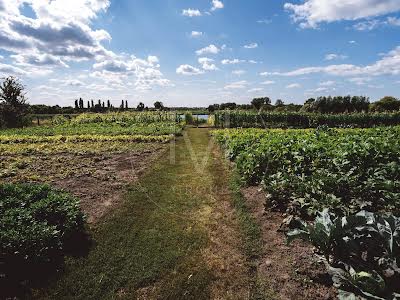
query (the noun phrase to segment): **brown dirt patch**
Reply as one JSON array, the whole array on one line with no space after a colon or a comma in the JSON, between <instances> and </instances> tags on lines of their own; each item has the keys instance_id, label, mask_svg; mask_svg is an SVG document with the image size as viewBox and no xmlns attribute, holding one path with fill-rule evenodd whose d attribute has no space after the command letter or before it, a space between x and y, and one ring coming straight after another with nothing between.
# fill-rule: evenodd
<instances>
[{"instance_id":1,"label":"brown dirt patch","mask_svg":"<svg viewBox=\"0 0 400 300\"><path fill-rule=\"evenodd\" d=\"M135 181L149 166L156 159L165 151L168 145L160 144L149 144L132 151L121 153L94 153L88 154L58 153L50 155L45 154L41 155L36 154L31 156L24 155L4 156L0 157L2 168L6 173L0 179L0 183L9 182L29 182L46 183L71 193L79 199L83 210L88 218L88 223L94 224L111 209L120 203L127 184Z\"/></svg>"},{"instance_id":2,"label":"brown dirt patch","mask_svg":"<svg viewBox=\"0 0 400 300\"><path fill-rule=\"evenodd\" d=\"M274 291L278 299L336 299L336 291L331 285L329 277L326 273L323 263L318 261L311 246L301 241L296 241L287 247L284 234L279 230L284 218L282 213L272 212L264 209L265 197L265 193L258 187L249 187L242 189L243 194L252 213L261 226L263 243L262 255L258 263L257 272L257 277L261 279L268 287Z\"/></svg>"},{"instance_id":3,"label":"brown dirt patch","mask_svg":"<svg viewBox=\"0 0 400 300\"><path fill-rule=\"evenodd\" d=\"M162 148L135 153L112 154L106 158L98 162L93 173L87 173L79 176L53 182L55 186L67 190L80 199L81 206L88 217L88 223L95 223L111 209L116 206L121 202L122 196L125 191L124 187L128 184L136 181L138 178L160 154Z\"/></svg>"}]
</instances>

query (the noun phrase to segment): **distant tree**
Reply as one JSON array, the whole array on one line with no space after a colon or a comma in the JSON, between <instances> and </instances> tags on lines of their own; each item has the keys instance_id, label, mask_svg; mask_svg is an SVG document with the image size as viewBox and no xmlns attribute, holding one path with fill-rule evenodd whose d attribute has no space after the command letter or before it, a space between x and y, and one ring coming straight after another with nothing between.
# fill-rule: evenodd
<instances>
[{"instance_id":1,"label":"distant tree","mask_svg":"<svg viewBox=\"0 0 400 300\"><path fill-rule=\"evenodd\" d=\"M163 109L164 106L162 102L158 101L157 100L154 104L155 109L159 110Z\"/></svg>"},{"instance_id":2,"label":"distant tree","mask_svg":"<svg viewBox=\"0 0 400 300\"><path fill-rule=\"evenodd\" d=\"M316 100L312 98L308 99L301 109L303 111L309 112L328 113L335 113L333 114L341 113L366 112L368 111L370 102L369 103L369 98L362 96L339 96L333 97L329 96L327 97L318 97Z\"/></svg>"},{"instance_id":3,"label":"distant tree","mask_svg":"<svg viewBox=\"0 0 400 300\"><path fill-rule=\"evenodd\" d=\"M87 108L90 109L90 101L87 101Z\"/></svg>"},{"instance_id":4,"label":"distant tree","mask_svg":"<svg viewBox=\"0 0 400 300\"><path fill-rule=\"evenodd\" d=\"M98 106L101 107L102 106L101 101L102 100L98 99Z\"/></svg>"},{"instance_id":5,"label":"distant tree","mask_svg":"<svg viewBox=\"0 0 400 300\"><path fill-rule=\"evenodd\" d=\"M145 107L144 103L140 102L137 107L137 111L142 111L146 108Z\"/></svg>"},{"instance_id":6,"label":"distant tree","mask_svg":"<svg viewBox=\"0 0 400 300\"><path fill-rule=\"evenodd\" d=\"M79 98L79 107L80 109L84 109L84 102L82 98Z\"/></svg>"},{"instance_id":7,"label":"distant tree","mask_svg":"<svg viewBox=\"0 0 400 300\"><path fill-rule=\"evenodd\" d=\"M125 109L128 109L128 101L126 99L125 104Z\"/></svg>"},{"instance_id":8,"label":"distant tree","mask_svg":"<svg viewBox=\"0 0 400 300\"><path fill-rule=\"evenodd\" d=\"M265 105L270 105L271 103L271 102L270 98L266 97L261 97L257 98L254 98L251 102L252 106L258 110L262 108Z\"/></svg>"},{"instance_id":9,"label":"distant tree","mask_svg":"<svg viewBox=\"0 0 400 300\"><path fill-rule=\"evenodd\" d=\"M95 107L93 98L91 101L91 107L94 108Z\"/></svg>"},{"instance_id":10,"label":"distant tree","mask_svg":"<svg viewBox=\"0 0 400 300\"><path fill-rule=\"evenodd\" d=\"M4 79L0 86L0 125L11 128L24 126L27 122L27 117L29 106L26 99L25 94L25 88L22 84L17 78L11 76Z\"/></svg>"},{"instance_id":11,"label":"distant tree","mask_svg":"<svg viewBox=\"0 0 400 300\"><path fill-rule=\"evenodd\" d=\"M372 109L375 111L382 112L386 111L388 112L395 111L399 111L400 109L400 100L399 100L394 97L390 96L386 96L376 102L372 105Z\"/></svg>"},{"instance_id":12,"label":"distant tree","mask_svg":"<svg viewBox=\"0 0 400 300\"><path fill-rule=\"evenodd\" d=\"M107 108L111 108L111 105L110 100L107 100Z\"/></svg>"},{"instance_id":13,"label":"distant tree","mask_svg":"<svg viewBox=\"0 0 400 300\"><path fill-rule=\"evenodd\" d=\"M79 105L78 100L77 98L75 101L75 109L79 109Z\"/></svg>"},{"instance_id":14,"label":"distant tree","mask_svg":"<svg viewBox=\"0 0 400 300\"><path fill-rule=\"evenodd\" d=\"M209 105L208 107L208 111L211 113L215 111L215 106L213 105Z\"/></svg>"},{"instance_id":15,"label":"distant tree","mask_svg":"<svg viewBox=\"0 0 400 300\"><path fill-rule=\"evenodd\" d=\"M103 100L102 104L102 108L105 108L105 102Z\"/></svg>"},{"instance_id":16,"label":"distant tree","mask_svg":"<svg viewBox=\"0 0 400 300\"><path fill-rule=\"evenodd\" d=\"M277 99L275 103L275 106L278 107L284 106L284 101L280 99Z\"/></svg>"},{"instance_id":17,"label":"distant tree","mask_svg":"<svg viewBox=\"0 0 400 300\"><path fill-rule=\"evenodd\" d=\"M124 110L124 100L122 100L120 108L122 110Z\"/></svg>"},{"instance_id":18,"label":"distant tree","mask_svg":"<svg viewBox=\"0 0 400 300\"><path fill-rule=\"evenodd\" d=\"M223 103L219 105L219 109L222 110L232 110L236 109L237 105L237 104L233 102L229 102L227 103Z\"/></svg>"}]
</instances>

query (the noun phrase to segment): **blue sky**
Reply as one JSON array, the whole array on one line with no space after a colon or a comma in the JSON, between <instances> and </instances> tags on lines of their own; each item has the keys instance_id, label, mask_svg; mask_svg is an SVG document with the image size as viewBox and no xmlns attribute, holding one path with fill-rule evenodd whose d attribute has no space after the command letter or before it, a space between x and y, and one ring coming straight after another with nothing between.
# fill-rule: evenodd
<instances>
[{"instance_id":1,"label":"blue sky","mask_svg":"<svg viewBox=\"0 0 400 300\"><path fill-rule=\"evenodd\" d=\"M72 105L75 98L112 100L117 106L122 99L127 99L132 107L141 101L150 106L158 99L168 106L201 106L230 101L247 104L253 97L268 96L274 101L279 98L288 103L303 103L307 98L325 95L367 95L374 101L385 95L400 97L400 0L276 0L272 1L258 0L88 0L0 0L0 76L14 75L20 77L26 86L30 103Z\"/></svg>"}]
</instances>

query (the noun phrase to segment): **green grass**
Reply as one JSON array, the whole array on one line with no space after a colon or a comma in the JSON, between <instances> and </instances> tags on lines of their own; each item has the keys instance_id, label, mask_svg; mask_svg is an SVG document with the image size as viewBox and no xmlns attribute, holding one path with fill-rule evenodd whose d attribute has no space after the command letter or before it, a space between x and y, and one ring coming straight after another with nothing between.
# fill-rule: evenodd
<instances>
[{"instance_id":1,"label":"green grass","mask_svg":"<svg viewBox=\"0 0 400 300\"><path fill-rule=\"evenodd\" d=\"M163 299L209 299L209 286L213 279L212 274L200 252L208 243L207 230L196 212L208 201L206 197L210 173L198 174L193 167L190 152L182 138L176 144L176 163L171 164L168 155L163 159L136 184L129 187L124 204L105 219L92 233L95 245L86 258L68 259L64 274L46 291L37 292L37 298L60 299L110 299L118 297L132 300L142 292L151 298L161 294ZM189 129L192 148L199 161L206 153L208 138L208 130ZM155 286L147 291L141 289L149 286Z\"/></svg>"}]
</instances>

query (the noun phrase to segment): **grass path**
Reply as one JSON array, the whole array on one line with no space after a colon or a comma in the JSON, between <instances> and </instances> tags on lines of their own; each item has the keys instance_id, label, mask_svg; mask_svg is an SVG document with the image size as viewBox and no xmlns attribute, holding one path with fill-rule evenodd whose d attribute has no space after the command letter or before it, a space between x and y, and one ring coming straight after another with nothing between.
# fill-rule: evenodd
<instances>
[{"instance_id":1,"label":"grass path","mask_svg":"<svg viewBox=\"0 0 400 300\"><path fill-rule=\"evenodd\" d=\"M58 299L246 299L251 298L253 286L251 270L248 258L254 250L257 231L243 210L236 211L233 207L240 207L229 186L229 172L216 146L210 143L209 133L207 129L192 129L188 128L184 137L177 139L174 160L168 152L157 162L155 166L136 183L129 186L124 204L110 215L91 233L96 244L86 258L68 259L63 276L45 292L38 292L37 298ZM243 233L250 234L244 238Z\"/></svg>"}]
</instances>

